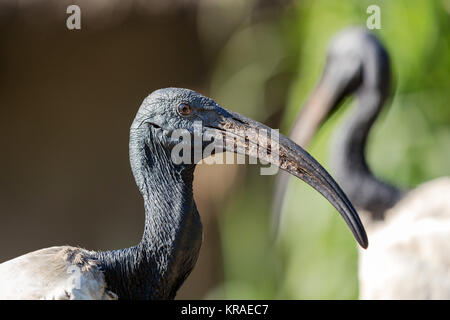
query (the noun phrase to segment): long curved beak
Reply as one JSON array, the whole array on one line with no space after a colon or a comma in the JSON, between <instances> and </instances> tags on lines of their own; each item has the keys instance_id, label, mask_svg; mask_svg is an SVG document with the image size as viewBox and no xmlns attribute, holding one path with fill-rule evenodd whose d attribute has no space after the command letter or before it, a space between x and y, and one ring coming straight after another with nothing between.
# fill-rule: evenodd
<instances>
[{"instance_id":1,"label":"long curved beak","mask_svg":"<svg viewBox=\"0 0 450 320\"><path fill-rule=\"evenodd\" d=\"M224 150L236 153L243 154L266 161L299 178L311 186L325 197L338 211L342 216L352 232L357 241L363 248L367 248L368 244L367 236L365 230L357 213L353 206L339 186L323 167L309 154L298 145L291 140L268 127L258 122L233 112L227 111L222 114L221 120L208 127L216 131L220 131L225 138Z\"/></svg>"}]
</instances>

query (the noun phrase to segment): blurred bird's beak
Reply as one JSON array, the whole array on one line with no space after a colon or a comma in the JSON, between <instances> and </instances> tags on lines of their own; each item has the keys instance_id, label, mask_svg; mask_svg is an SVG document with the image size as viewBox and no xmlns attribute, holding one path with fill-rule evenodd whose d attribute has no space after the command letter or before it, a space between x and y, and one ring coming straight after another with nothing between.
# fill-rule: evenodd
<instances>
[{"instance_id":1,"label":"blurred bird's beak","mask_svg":"<svg viewBox=\"0 0 450 320\"><path fill-rule=\"evenodd\" d=\"M301 110L295 121L289 137L296 143L305 148L311 142L312 138L316 132L323 123L333 112L346 96L355 91L360 81L360 76L335 79L335 74L339 74L343 71L334 71L332 65L327 65L318 84L308 99L305 105Z\"/></svg>"},{"instance_id":2,"label":"blurred bird's beak","mask_svg":"<svg viewBox=\"0 0 450 320\"><path fill-rule=\"evenodd\" d=\"M298 144L305 147L310 143L315 133L330 113L332 108L336 103L337 97L334 96L334 91L325 90L323 86L318 86L313 92L305 106L301 110L294 124L289 137Z\"/></svg>"},{"instance_id":3,"label":"blurred bird's beak","mask_svg":"<svg viewBox=\"0 0 450 320\"><path fill-rule=\"evenodd\" d=\"M272 134L274 130L260 123L233 112L228 111L221 119L208 128L221 132L225 139L224 151L243 154L266 161L299 178L311 186L320 193L337 209L344 219L358 242L363 248L367 248L368 244L367 236L364 228L356 211L350 201L335 181L328 173L315 159L299 146L291 140L275 131L276 135Z\"/></svg>"}]
</instances>

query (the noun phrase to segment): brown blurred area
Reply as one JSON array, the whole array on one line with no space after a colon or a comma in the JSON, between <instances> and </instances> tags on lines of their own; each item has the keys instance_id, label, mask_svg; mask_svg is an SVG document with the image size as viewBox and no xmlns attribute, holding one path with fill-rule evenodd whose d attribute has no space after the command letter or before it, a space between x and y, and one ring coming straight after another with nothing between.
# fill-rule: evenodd
<instances>
[{"instance_id":1,"label":"brown blurred area","mask_svg":"<svg viewBox=\"0 0 450 320\"><path fill-rule=\"evenodd\" d=\"M81 8L81 30L66 29L67 7L73 1L15 1L1 0L0 8L0 262L43 247L68 244L95 250L117 249L135 245L140 239L143 227L143 204L129 168L128 147L129 127L142 100L155 89L168 86L186 87L208 94L208 81L217 56L227 36L240 21L225 22L220 34L206 47L199 38L197 19L197 1L167 1L75 1ZM202 298L222 280L221 246L217 217L220 207L242 166L219 166L200 166L196 172L194 193L204 226L204 240L199 260L193 272L176 298Z\"/></svg>"}]
</instances>

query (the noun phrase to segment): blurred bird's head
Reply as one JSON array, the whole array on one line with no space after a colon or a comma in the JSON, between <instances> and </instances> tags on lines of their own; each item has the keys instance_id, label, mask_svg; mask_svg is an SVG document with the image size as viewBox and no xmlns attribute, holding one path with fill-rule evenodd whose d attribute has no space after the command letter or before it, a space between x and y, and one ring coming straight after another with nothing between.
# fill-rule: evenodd
<instances>
[{"instance_id":1,"label":"blurred bird's head","mask_svg":"<svg viewBox=\"0 0 450 320\"><path fill-rule=\"evenodd\" d=\"M377 99L380 106L389 94L390 84L390 67L389 56L384 47L376 37L367 29L359 27L351 27L341 31L332 38L329 45L323 73L317 85L300 114L293 128L291 137L302 146L306 146L320 126L341 104L344 98L352 94L359 95L363 93L370 96L365 99Z\"/></svg>"}]
</instances>

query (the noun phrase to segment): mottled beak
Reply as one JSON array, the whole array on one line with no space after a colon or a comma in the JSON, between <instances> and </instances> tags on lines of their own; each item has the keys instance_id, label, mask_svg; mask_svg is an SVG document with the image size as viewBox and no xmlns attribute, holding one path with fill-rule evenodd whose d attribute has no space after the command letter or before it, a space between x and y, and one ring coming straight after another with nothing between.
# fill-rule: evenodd
<instances>
[{"instance_id":1,"label":"mottled beak","mask_svg":"<svg viewBox=\"0 0 450 320\"><path fill-rule=\"evenodd\" d=\"M228 111L221 114L220 119L207 127L217 132L221 132L225 138L224 151L243 154L266 161L299 178L308 184L324 196L338 211L342 216L359 244L364 248L368 248L368 240L365 230L357 213L352 204L339 186L323 167L309 154L298 145L288 138L278 133L274 134L274 130L258 122L233 112Z\"/></svg>"}]
</instances>

